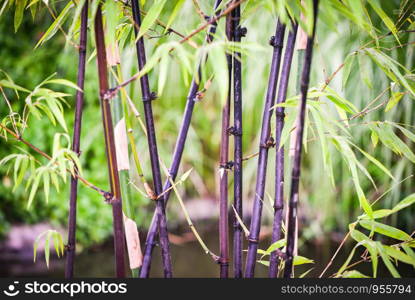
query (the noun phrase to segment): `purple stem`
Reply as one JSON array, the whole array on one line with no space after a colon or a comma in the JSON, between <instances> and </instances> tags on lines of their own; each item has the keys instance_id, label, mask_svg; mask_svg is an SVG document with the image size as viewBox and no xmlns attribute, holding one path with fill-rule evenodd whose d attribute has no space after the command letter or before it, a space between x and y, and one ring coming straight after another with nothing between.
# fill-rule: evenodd
<instances>
[{"instance_id":1,"label":"purple stem","mask_svg":"<svg viewBox=\"0 0 415 300\"><path fill-rule=\"evenodd\" d=\"M83 108L84 102L84 91L83 93L85 77L86 53L87 44L88 12L88 1L85 1L81 14L80 40L79 47L79 54L78 69L77 84L80 89L76 93L75 117L74 126L72 149L79 157L80 154L80 140ZM78 181L77 177L71 176L70 195L68 225L68 241L66 254L65 277L66 279L73 278L74 272L74 264L76 245L76 225L77 203L77 189Z\"/></svg>"},{"instance_id":2,"label":"purple stem","mask_svg":"<svg viewBox=\"0 0 415 300\"><path fill-rule=\"evenodd\" d=\"M313 12L314 16L313 21L313 28L312 35L308 37L304 60L304 65L302 73L300 89L301 94L301 98L299 110L299 121L295 145L295 150L291 180L291 187L288 214L287 235L286 258L284 272L284 278L290 278L292 274L293 264L296 227L297 206L299 199L299 186L301 166L301 162L302 144L306 109L307 95L309 84L314 40L315 36L317 16L318 6L318 0L313 0Z\"/></svg>"},{"instance_id":3,"label":"purple stem","mask_svg":"<svg viewBox=\"0 0 415 300\"><path fill-rule=\"evenodd\" d=\"M266 180L266 174L268 154L268 149L272 146L273 142L270 138L270 122L272 113L271 108L274 104L277 85L282 52L285 30L285 25L278 21L275 36L271 38L270 44L274 47L267 92L263 113L258 162L256 188L251 222L250 227L250 234L248 238L248 249L245 273L245 277L250 278L254 277L259 236L261 224L262 209Z\"/></svg>"},{"instance_id":4,"label":"purple stem","mask_svg":"<svg viewBox=\"0 0 415 300\"><path fill-rule=\"evenodd\" d=\"M139 79L140 80L144 109L149 150L155 192L158 196L163 192L162 185L161 174L159 160L152 107L152 100L154 100L154 95L150 91L148 76L147 73ZM167 279L172 277L172 266L171 262L169 241L168 237L167 224L165 209L165 204L162 198L156 200L157 225L159 232L159 238L161 247L164 275ZM144 67L146 63L146 57L143 36L136 41L136 47L139 70L141 71ZM134 26L136 35L138 37L138 30L141 26L141 18L138 0L132 0L132 6L134 22L138 27ZM143 273L143 268L140 276L147 275L144 277L148 277L149 273Z\"/></svg>"},{"instance_id":5,"label":"purple stem","mask_svg":"<svg viewBox=\"0 0 415 300\"><path fill-rule=\"evenodd\" d=\"M276 141L276 165L275 188L274 219L272 237L272 244L281 239L281 227L283 211L284 183L284 147L280 145L282 131L284 124L285 110L282 106L276 108L276 135L275 133ZM283 64L282 66L278 91L276 102L278 104L284 103L286 99L291 67L295 44L298 25L292 21L292 29L289 33L287 41ZM277 276L279 258L276 251L272 251L270 258L269 277L274 278Z\"/></svg>"},{"instance_id":6,"label":"purple stem","mask_svg":"<svg viewBox=\"0 0 415 300\"><path fill-rule=\"evenodd\" d=\"M114 243L115 252L116 274L117 278L125 278L125 258L123 222L122 202L121 193L117 163L115 146L113 125L109 101L105 96L109 88L108 81L108 74L104 32L102 20L102 12L101 8L102 4L99 4L95 16L95 34L98 70L102 115L106 148L106 152L111 190L111 195L107 198L108 202L112 205L113 217Z\"/></svg>"},{"instance_id":7,"label":"purple stem","mask_svg":"<svg viewBox=\"0 0 415 300\"><path fill-rule=\"evenodd\" d=\"M242 184L243 180L242 171L243 152L242 145L242 77L241 54L240 52L234 52L233 64L234 112L234 193L234 207L238 215L243 219L243 209L242 196L243 188ZM233 240L234 266L234 278L243 278L242 254L243 248L243 229L235 216L233 222L234 234ZM246 35L246 28L240 27L240 6L239 4L232 13L234 25L234 35L233 40L236 42L240 42L242 37Z\"/></svg>"},{"instance_id":8,"label":"purple stem","mask_svg":"<svg viewBox=\"0 0 415 300\"><path fill-rule=\"evenodd\" d=\"M228 95L222 111L222 124L221 133L220 156L220 177L219 181L220 189L219 209L220 207L219 226L219 233L220 255L219 259L220 271L220 278L228 278L229 268L229 250L228 205L228 171L231 167L229 164L229 133L228 133L230 122L230 100L232 93L231 85L232 81L232 54L226 54L228 69L229 82L228 89ZM233 38L233 23L231 13L226 18L226 34L229 41Z\"/></svg>"},{"instance_id":9,"label":"purple stem","mask_svg":"<svg viewBox=\"0 0 415 300\"><path fill-rule=\"evenodd\" d=\"M196 78L193 78L188 94L183 118L173 155L172 164L169 169L169 173L173 181L176 179L189 129L196 98L199 88L199 84ZM146 240L143 258L143 263L141 269L140 277L144 278L148 277L149 271L150 273L152 252L154 248L157 235L157 224L159 219L157 212L153 216ZM206 42L210 42L213 40L217 25L216 23L212 23L206 36ZM171 184L169 180L166 180L163 191L169 190L164 194L164 203L167 204L171 190L170 191ZM216 17L221 13L217 9L222 1L223 0L216 0L214 7ZM199 77L200 79L202 61L200 63L198 69Z\"/></svg>"}]
</instances>

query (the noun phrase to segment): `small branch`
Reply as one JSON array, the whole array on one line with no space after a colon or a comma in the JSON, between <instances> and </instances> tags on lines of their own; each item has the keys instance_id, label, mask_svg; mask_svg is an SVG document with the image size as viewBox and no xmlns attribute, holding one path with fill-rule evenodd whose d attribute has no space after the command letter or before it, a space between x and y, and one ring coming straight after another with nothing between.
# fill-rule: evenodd
<instances>
[{"instance_id":1,"label":"small branch","mask_svg":"<svg viewBox=\"0 0 415 300\"><path fill-rule=\"evenodd\" d=\"M2 124L0 122L0 127L6 131L10 134L18 141L26 145L37 153L44 157L45 158L50 161L52 160L52 157L20 136ZM75 173L75 177L81 181L84 185L98 192L100 195L105 196L108 192L98 187L91 183L87 180L80 176L79 174ZM67 169L66 171L71 174L70 170ZM58 161L54 163L58 165Z\"/></svg>"},{"instance_id":2,"label":"small branch","mask_svg":"<svg viewBox=\"0 0 415 300\"><path fill-rule=\"evenodd\" d=\"M183 43L187 41L198 33L202 31L207 27L212 24L216 22L223 17L229 14L230 13L243 2L246 0L240 0L235 2L226 9L220 14L219 15L212 18L207 22L198 28L193 31L187 36L180 41L180 43Z\"/></svg>"}]
</instances>

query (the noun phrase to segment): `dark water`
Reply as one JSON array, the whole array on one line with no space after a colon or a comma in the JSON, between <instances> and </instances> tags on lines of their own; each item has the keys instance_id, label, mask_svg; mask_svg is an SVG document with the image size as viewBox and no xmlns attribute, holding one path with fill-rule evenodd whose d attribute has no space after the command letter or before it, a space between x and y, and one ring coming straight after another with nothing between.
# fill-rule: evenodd
<instances>
[{"instance_id":1,"label":"dark water","mask_svg":"<svg viewBox=\"0 0 415 300\"><path fill-rule=\"evenodd\" d=\"M174 277L218 277L219 267L210 257L204 253L197 241L190 241L182 244L172 244L171 249ZM33 263L31 253L14 261L10 260L0 262L0 277L29 277L33 276L52 277L64 277L64 259L53 258L48 269L42 256L39 257L38 262ZM77 256L75 270L75 277L114 277L114 259L112 245L110 241L103 245L94 247ZM337 248L338 243L330 241L304 243L300 248L300 255L313 259L316 263L296 267L295 273L297 276L312 268L306 277L317 277L324 268ZM202 233L202 237L208 246L213 252L217 253L218 237L215 226L212 226ZM350 245L346 245L336 258L332 266L324 276L332 275L344 262L350 252ZM154 251L151 277L163 277L160 250L157 246ZM409 265L399 264L398 270L403 277L415 277L414 269ZM256 264L256 277L267 277L268 268L260 264ZM369 262L361 264L355 268L367 275L371 275L371 264ZM391 277L380 261L379 272L379 277ZM266 249L270 240L264 239L260 244L259 248ZM360 260L359 254L355 254L353 261Z\"/></svg>"}]
</instances>

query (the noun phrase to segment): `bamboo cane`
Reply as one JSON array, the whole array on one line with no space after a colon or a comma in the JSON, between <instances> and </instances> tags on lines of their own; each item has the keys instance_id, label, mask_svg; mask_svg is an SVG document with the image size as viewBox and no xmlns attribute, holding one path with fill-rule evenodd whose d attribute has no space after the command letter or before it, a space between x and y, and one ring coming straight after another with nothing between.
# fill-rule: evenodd
<instances>
[{"instance_id":1,"label":"bamboo cane","mask_svg":"<svg viewBox=\"0 0 415 300\"><path fill-rule=\"evenodd\" d=\"M299 199L299 186L301 166L302 138L303 139L304 126L306 109L307 95L310 77L313 47L316 29L318 6L318 0L313 0L313 17L314 15L312 34L308 38L304 59L304 64L301 79L301 98L299 110L299 120L297 134L295 141L295 152L292 171L290 196L288 212L287 237L286 258L284 272L284 278L290 278L292 273L295 241L297 210L297 206Z\"/></svg>"},{"instance_id":2,"label":"bamboo cane","mask_svg":"<svg viewBox=\"0 0 415 300\"><path fill-rule=\"evenodd\" d=\"M153 179L154 189L157 195L163 192L160 167L155 130L151 101L155 98L153 93L151 93L147 73L139 79L140 80L146 125L147 135ZM167 227L167 223L165 209L165 204L162 198L160 199L156 199L156 213L158 216L158 226L164 272L164 276L167 278L172 278L172 267L171 263L170 250ZM146 63L146 59L143 36L136 41L136 47L139 70L141 71L144 67ZM140 28L141 26L141 19L138 0L133 0L132 3L133 16L135 24ZM147 270L142 269L140 276L143 277L148 277L148 273ZM137 37L138 35L138 31L135 25L134 28Z\"/></svg>"},{"instance_id":3,"label":"bamboo cane","mask_svg":"<svg viewBox=\"0 0 415 300\"><path fill-rule=\"evenodd\" d=\"M252 216L250 227L250 234L248 238L248 251L245 272L245 277L252 278L254 275L259 238L261 223L262 210L265 187L266 179L266 173L268 154L268 149L273 145L273 141L270 138L270 122L272 113L271 108L274 103L281 59L285 30L285 25L278 21L275 36L271 38L271 42L270 43L274 48L266 98L263 113L259 152L257 173L256 188L253 207Z\"/></svg>"},{"instance_id":4,"label":"bamboo cane","mask_svg":"<svg viewBox=\"0 0 415 300\"><path fill-rule=\"evenodd\" d=\"M222 110L222 126L221 131L220 154L220 168L219 166L220 177L219 181L220 191L219 208L220 206L219 225L219 233L220 255L219 261L220 269L220 278L227 278L229 271L229 252L228 219L228 172L231 168L229 164L229 136L228 131L230 124L230 101L232 93L231 85L232 83L232 55L228 53L226 56L228 67L229 82L227 98ZM229 41L233 39L233 23L232 16L228 15L226 18L226 35Z\"/></svg>"},{"instance_id":5,"label":"bamboo cane","mask_svg":"<svg viewBox=\"0 0 415 300\"><path fill-rule=\"evenodd\" d=\"M119 176L117 168L117 160L114 139L114 132L110 107L109 100L104 97L108 89L108 81L107 64L106 51L104 37L104 33L102 21L102 12L101 8L102 4L99 4L96 12L95 21L95 34L99 82L100 93L103 124L109 173L112 198L109 202L112 206L113 214L114 240L116 271L116 275L119 279L125 277L124 260L124 242L123 221L122 202Z\"/></svg>"},{"instance_id":6,"label":"bamboo cane","mask_svg":"<svg viewBox=\"0 0 415 300\"><path fill-rule=\"evenodd\" d=\"M175 180L178 172L189 129L195 103L199 87L199 83L197 79L200 78L201 68L202 62L200 62L198 69L198 77L193 78L188 94L184 114L175 147L172 162L169 171L172 181ZM140 276L143 277L147 277L150 270L152 252L154 248L157 231L158 215L154 213L148 233L145 245L144 255L142 268ZM167 205L171 190L171 184L170 180L167 180L164 185L163 191L164 195L164 201ZM216 23L212 22L211 26L208 31L205 38L206 42L210 42L213 40L216 29ZM217 17L220 13L218 8L222 0L216 0L215 2L214 9Z\"/></svg>"},{"instance_id":7,"label":"bamboo cane","mask_svg":"<svg viewBox=\"0 0 415 300\"><path fill-rule=\"evenodd\" d=\"M234 119L233 133L234 137L234 205L236 214L242 218L243 214L243 206L242 197L243 187L242 164L243 160L242 137L242 77L241 52L235 52L233 58L233 81ZM242 263L243 239L243 229L235 216L233 223L234 232L233 243L234 265L234 278L242 278L243 274ZM233 40L236 42L240 42L242 37L244 37L247 33L246 28L240 27L240 18L241 10L239 4L232 13L234 31Z\"/></svg>"},{"instance_id":8,"label":"bamboo cane","mask_svg":"<svg viewBox=\"0 0 415 300\"><path fill-rule=\"evenodd\" d=\"M130 269L133 277L137 277L139 273L139 269L142 263L142 257L138 230L134 218L133 208L131 203L130 174L130 170L129 151L127 135L127 124L130 125L127 102L124 92L120 95L116 95L111 101L114 124L114 134L117 159L117 167L119 174L122 198L123 198L124 228ZM110 76L110 81L113 86L117 83L117 78L121 73L119 49L116 43L107 47L107 57L108 63L111 68Z\"/></svg>"},{"instance_id":9,"label":"bamboo cane","mask_svg":"<svg viewBox=\"0 0 415 300\"><path fill-rule=\"evenodd\" d=\"M281 230L284 201L284 147L280 144L282 131L284 124L285 111L284 107L280 106L275 108L276 118L276 132L275 136L276 142L276 159L275 192L274 215L272 238L272 243L274 243L281 239ZM298 26L296 23L292 22L292 29L289 33L282 67L276 103L281 104L285 102L286 98L290 74L292 61ZM270 256L269 277L273 278L277 276L277 271L279 262L279 258L276 251L273 251Z\"/></svg>"},{"instance_id":10,"label":"bamboo cane","mask_svg":"<svg viewBox=\"0 0 415 300\"><path fill-rule=\"evenodd\" d=\"M80 40L79 45L79 56L78 67L77 84L80 89L76 93L75 116L72 149L79 157L80 153L80 140L81 132L82 116L84 101L84 90L86 57L88 17L88 1L85 1L81 14ZM78 181L77 177L73 176L71 178L69 207L68 224L68 239L66 255L65 274L65 279L73 278L74 274L74 264L76 245L76 227L77 205L77 197Z\"/></svg>"}]
</instances>

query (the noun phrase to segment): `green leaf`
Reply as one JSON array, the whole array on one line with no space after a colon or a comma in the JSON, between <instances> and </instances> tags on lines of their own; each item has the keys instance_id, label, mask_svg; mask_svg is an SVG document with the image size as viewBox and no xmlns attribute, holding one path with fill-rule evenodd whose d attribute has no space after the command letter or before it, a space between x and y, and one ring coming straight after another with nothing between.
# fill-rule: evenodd
<instances>
[{"instance_id":1,"label":"green leaf","mask_svg":"<svg viewBox=\"0 0 415 300\"><path fill-rule=\"evenodd\" d=\"M350 233L352 238L358 242L359 244L363 246L369 251L372 263L372 265L373 277L377 277L378 259L378 253L377 248L374 242L367 236L361 232L355 229L355 222L354 224L350 224L349 227Z\"/></svg>"},{"instance_id":2,"label":"green leaf","mask_svg":"<svg viewBox=\"0 0 415 300\"><path fill-rule=\"evenodd\" d=\"M351 73L352 67L353 67L356 60L356 53L351 53L346 57L343 68L342 79L342 88L344 89L346 86Z\"/></svg>"},{"instance_id":3,"label":"green leaf","mask_svg":"<svg viewBox=\"0 0 415 300\"><path fill-rule=\"evenodd\" d=\"M31 184L31 189L28 200L27 209L29 209L32 203L38 188L40 182L41 176L41 174L36 174L32 186Z\"/></svg>"},{"instance_id":4,"label":"green leaf","mask_svg":"<svg viewBox=\"0 0 415 300\"><path fill-rule=\"evenodd\" d=\"M411 205L415 203L415 194L411 194L405 198L396 205L394 206L392 210L395 212L396 212L410 206Z\"/></svg>"},{"instance_id":5,"label":"green leaf","mask_svg":"<svg viewBox=\"0 0 415 300\"><path fill-rule=\"evenodd\" d=\"M285 239L281 239L273 243L269 246L265 252L267 254L271 254L271 252L276 251L274 250L279 249L285 246L286 242L286 240Z\"/></svg>"},{"instance_id":6,"label":"green leaf","mask_svg":"<svg viewBox=\"0 0 415 300\"><path fill-rule=\"evenodd\" d=\"M50 186L50 177L48 172L46 171L44 172L43 173L43 178L44 190L46 202L47 204L49 200Z\"/></svg>"},{"instance_id":7,"label":"green leaf","mask_svg":"<svg viewBox=\"0 0 415 300\"><path fill-rule=\"evenodd\" d=\"M345 271L341 276L343 278L370 278L369 276L365 275L362 273L356 270Z\"/></svg>"},{"instance_id":8,"label":"green leaf","mask_svg":"<svg viewBox=\"0 0 415 300\"><path fill-rule=\"evenodd\" d=\"M61 106L57 103L60 103L56 99L51 97L47 97L46 100L49 108L58 122L65 131L66 132L68 132L65 119L64 120L64 115Z\"/></svg>"},{"instance_id":9,"label":"green leaf","mask_svg":"<svg viewBox=\"0 0 415 300\"><path fill-rule=\"evenodd\" d=\"M407 253L407 255L411 257L412 265L414 261L415 263L415 253L407 244L403 243L401 246L403 250Z\"/></svg>"},{"instance_id":10,"label":"green leaf","mask_svg":"<svg viewBox=\"0 0 415 300\"><path fill-rule=\"evenodd\" d=\"M376 131L371 130L371 140L374 148L375 147L376 147L378 143L379 139L379 137L377 133L376 132Z\"/></svg>"},{"instance_id":11,"label":"green leaf","mask_svg":"<svg viewBox=\"0 0 415 300\"><path fill-rule=\"evenodd\" d=\"M52 234L49 230L46 236L45 243L45 249L44 247L45 255L45 259L47 267L48 268L49 268L50 252L50 239Z\"/></svg>"},{"instance_id":12,"label":"green leaf","mask_svg":"<svg viewBox=\"0 0 415 300\"><path fill-rule=\"evenodd\" d=\"M163 91L167 80L168 70L170 62L170 58L168 55L164 55L161 59L159 65L158 85L158 94L161 95L163 94Z\"/></svg>"},{"instance_id":13,"label":"green leaf","mask_svg":"<svg viewBox=\"0 0 415 300\"><path fill-rule=\"evenodd\" d=\"M173 10L170 14L170 16L165 28L165 33L167 32L171 25L173 23L182 7L186 0L178 0Z\"/></svg>"},{"instance_id":14,"label":"green leaf","mask_svg":"<svg viewBox=\"0 0 415 300\"><path fill-rule=\"evenodd\" d=\"M23 158L21 165L16 179L14 184L13 191L21 184L23 180L27 170L29 166L30 158L25 158L24 160Z\"/></svg>"},{"instance_id":15,"label":"green leaf","mask_svg":"<svg viewBox=\"0 0 415 300\"><path fill-rule=\"evenodd\" d=\"M0 80L0 86L3 87L14 89L15 91L19 91L27 93L30 93L31 91L20 86L15 84L15 83L8 80L2 79L4 80Z\"/></svg>"},{"instance_id":16,"label":"green leaf","mask_svg":"<svg viewBox=\"0 0 415 300\"><path fill-rule=\"evenodd\" d=\"M412 257L407 254L406 254L399 250L400 249L396 247L383 245L383 247L386 251L387 255L396 259L397 260L402 262L408 264L415 266L415 261Z\"/></svg>"},{"instance_id":17,"label":"green leaf","mask_svg":"<svg viewBox=\"0 0 415 300\"><path fill-rule=\"evenodd\" d=\"M74 5L74 4L71 0L65 7L45 33L43 35L38 42L35 47L36 48L41 45L52 37L58 30L60 26L62 26L68 16L70 11Z\"/></svg>"},{"instance_id":18,"label":"green leaf","mask_svg":"<svg viewBox=\"0 0 415 300\"><path fill-rule=\"evenodd\" d=\"M308 258L301 256L295 256L293 260L293 264L294 266L306 264L314 264L314 260L312 260Z\"/></svg>"},{"instance_id":19,"label":"green leaf","mask_svg":"<svg viewBox=\"0 0 415 300\"><path fill-rule=\"evenodd\" d=\"M142 21L142 22L141 26L139 30L138 39L142 37L150 28L155 22L156 20L159 16L166 2L166 0L155 0L154 4L151 7Z\"/></svg>"},{"instance_id":20,"label":"green leaf","mask_svg":"<svg viewBox=\"0 0 415 300\"><path fill-rule=\"evenodd\" d=\"M394 278L399 278L401 277L399 273L393 265L390 260L388 255L384 252L386 252L383 246L380 242L376 242L377 247L380 255L385 265L388 269L391 274Z\"/></svg>"},{"instance_id":21,"label":"green leaf","mask_svg":"<svg viewBox=\"0 0 415 300\"><path fill-rule=\"evenodd\" d=\"M374 231L380 234L399 240L403 241L407 241L411 240L411 238L408 234L401 230L391 226L371 220L360 220L359 223L361 226L371 231L373 230Z\"/></svg>"},{"instance_id":22,"label":"green leaf","mask_svg":"<svg viewBox=\"0 0 415 300\"><path fill-rule=\"evenodd\" d=\"M21 24L23 18L24 10L26 7L28 0L17 0L16 2L16 6L14 20L14 27L16 33Z\"/></svg>"},{"instance_id":23,"label":"green leaf","mask_svg":"<svg viewBox=\"0 0 415 300\"><path fill-rule=\"evenodd\" d=\"M44 83L47 84L51 84L49 83L56 84L67 86L71 88L73 88L77 90L82 92L82 89L81 89L74 83L68 80L64 79L51 79Z\"/></svg>"},{"instance_id":24,"label":"green leaf","mask_svg":"<svg viewBox=\"0 0 415 300\"><path fill-rule=\"evenodd\" d=\"M394 177L387 168L380 162L375 158L368 153L364 151L364 150L360 148L356 145L352 143L350 143L354 146L367 158L380 169L387 175L394 180L396 179Z\"/></svg>"},{"instance_id":25,"label":"green leaf","mask_svg":"<svg viewBox=\"0 0 415 300\"><path fill-rule=\"evenodd\" d=\"M404 95L404 93L400 92L393 92L391 97L388 102L386 106L385 111L386 112L390 111L392 108L396 106L403 97Z\"/></svg>"},{"instance_id":26,"label":"green leaf","mask_svg":"<svg viewBox=\"0 0 415 300\"><path fill-rule=\"evenodd\" d=\"M378 4L378 2L373 0L368 0L368 2L379 16L383 22L392 33L400 45L400 43L399 39L397 35L397 30L394 23Z\"/></svg>"}]
</instances>

